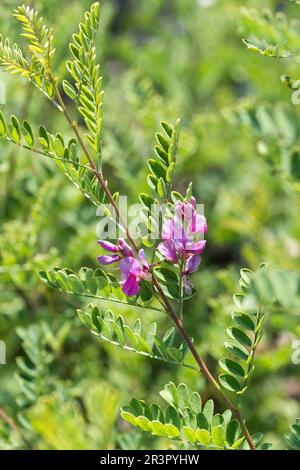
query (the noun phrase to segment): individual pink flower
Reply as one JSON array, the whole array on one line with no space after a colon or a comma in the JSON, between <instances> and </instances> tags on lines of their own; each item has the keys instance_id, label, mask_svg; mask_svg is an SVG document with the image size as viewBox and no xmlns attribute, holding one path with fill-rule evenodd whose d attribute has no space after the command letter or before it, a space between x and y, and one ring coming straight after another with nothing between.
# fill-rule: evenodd
<instances>
[{"instance_id":1,"label":"individual pink flower","mask_svg":"<svg viewBox=\"0 0 300 470\"><path fill-rule=\"evenodd\" d=\"M129 296L134 296L138 294L140 290L140 284L139 286L141 268L140 263L133 257L126 257L121 261L119 266L121 271L121 275L122 281L121 283L123 292Z\"/></svg>"},{"instance_id":2,"label":"individual pink flower","mask_svg":"<svg viewBox=\"0 0 300 470\"><path fill-rule=\"evenodd\" d=\"M108 255L102 255L97 258L100 264L107 265L119 262L119 266L121 271L121 276L122 280L121 283L123 292L128 296L134 296L138 294L140 290L140 283L142 279L148 279L150 275L150 268L145 257L144 250L141 249L138 254L138 261L134 256L133 250L131 248L123 239L119 239L117 245L107 241L100 240L98 243L101 247L112 254Z\"/></svg>"},{"instance_id":3,"label":"individual pink flower","mask_svg":"<svg viewBox=\"0 0 300 470\"><path fill-rule=\"evenodd\" d=\"M102 255L97 258L100 264L107 265L120 261L124 257L130 256L134 256L133 251L127 243L121 238L120 238L117 245L114 244L105 240L99 240L97 243L105 250L109 252L114 253L113 255Z\"/></svg>"},{"instance_id":4,"label":"individual pink flower","mask_svg":"<svg viewBox=\"0 0 300 470\"><path fill-rule=\"evenodd\" d=\"M185 290L186 295L191 295L192 293L192 285L189 278L189 274L191 274L197 271L201 262L201 258L199 254L194 254L189 257L185 263L184 268L182 274L183 278L183 282Z\"/></svg>"},{"instance_id":5,"label":"individual pink flower","mask_svg":"<svg viewBox=\"0 0 300 470\"><path fill-rule=\"evenodd\" d=\"M149 266L146 260L143 249L141 249L138 254L138 260L132 256L124 258L120 263L119 267L120 266L122 281L121 283L123 292L128 296L134 296L138 294L140 290L140 283L142 279L148 279L150 275Z\"/></svg>"}]
</instances>

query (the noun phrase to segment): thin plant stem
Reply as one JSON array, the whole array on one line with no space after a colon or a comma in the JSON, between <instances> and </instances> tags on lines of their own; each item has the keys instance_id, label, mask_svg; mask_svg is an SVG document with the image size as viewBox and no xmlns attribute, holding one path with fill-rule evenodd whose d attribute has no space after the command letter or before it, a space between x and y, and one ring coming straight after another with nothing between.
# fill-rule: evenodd
<instances>
[{"instance_id":1,"label":"thin plant stem","mask_svg":"<svg viewBox=\"0 0 300 470\"><path fill-rule=\"evenodd\" d=\"M23 434L19 428L14 422L6 413L1 407L0 410L0 418L15 432L19 435L25 444L29 449L33 449L33 447L29 441L25 438Z\"/></svg>"},{"instance_id":2,"label":"thin plant stem","mask_svg":"<svg viewBox=\"0 0 300 470\"><path fill-rule=\"evenodd\" d=\"M63 112L67 120L74 132L79 142L92 170L95 174L103 189L107 198L114 209L119 219L120 223L125 231L129 241L136 252L138 252L138 248L137 245L131 236L127 226L120 213L117 205L111 193L103 176L102 172L99 171L80 133L78 126L76 122L70 118L63 100L57 86L55 79L51 75L51 81L56 93L59 102Z\"/></svg>"},{"instance_id":3,"label":"thin plant stem","mask_svg":"<svg viewBox=\"0 0 300 470\"><path fill-rule=\"evenodd\" d=\"M180 272L179 291L179 317L182 322L183 320L183 306L184 288L183 277L184 263L184 259L182 255L182 258L180 262Z\"/></svg>"},{"instance_id":4,"label":"thin plant stem","mask_svg":"<svg viewBox=\"0 0 300 470\"><path fill-rule=\"evenodd\" d=\"M254 336L253 343L253 347L250 352L251 356L251 360L249 361L244 382L242 386L242 391L247 386L249 379L249 375L250 375L253 364L254 359L257 345L257 340L259 332L256 329ZM257 316L256 327L258 326L260 322L263 315L262 312L260 304L257 309ZM245 394L243 394L239 396L238 405L239 409L241 407L244 395Z\"/></svg>"},{"instance_id":5,"label":"thin plant stem","mask_svg":"<svg viewBox=\"0 0 300 470\"><path fill-rule=\"evenodd\" d=\"M54 154L50 152L44 152L41 150L37 148L28 146L29 145L23 144L18 144L19 146L34 153L38 154L42 156L45 156L56 161L60 161L67 164L70 164L79 168L82 168L87 170L91 172L91 173L95 173L95 171L91 169L91 167L87 165L82 164L66 158L59 157ZM10 137L6 136L2 137L9 143L13 143L15 146L15 143Z\"/></svg>"}]
</instances>

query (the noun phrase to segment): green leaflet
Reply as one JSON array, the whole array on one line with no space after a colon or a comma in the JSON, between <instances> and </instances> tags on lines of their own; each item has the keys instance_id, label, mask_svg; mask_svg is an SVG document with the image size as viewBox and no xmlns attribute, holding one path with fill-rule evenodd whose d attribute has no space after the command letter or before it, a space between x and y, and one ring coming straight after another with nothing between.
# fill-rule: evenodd
<instances>
[{"instance_id":1,"label":"green leaflet","mask_svg":"<svg viewBox=\"0 0 300 470\"><path fill-rule=\"evenodd\" d=\"M274 106L266 105L259 105L255 107L239 107L231 112L227 113L227 118L231 121L233 125L248 127L254 135L257 140L257 149L271 169L276 169L279 175L289 181L295 190L299 190L300 172L299 174L300 161L298 144L300 132L300 128L297 115L287 104L282 103L278 103ZM287 76L282 76L281 80L291 89L293 94L296 93L295 97L298 99L298 81L293 80Z\"/></svg>"},{"instance_id":2,"label":"green leaflet","mask_svg":"<svg viewBox=\"0 0 300 470\"><path fill-rule=\"evenodd\" d=\"M44 126L40 126L37 139L40 147L34 147L35 140L33 131L31 126L26 120L21 124L16 116L11 116L9 125L0 110L0 137L41 155L51 158L60 168L78 189L97 207L101 206L105 201L105 194L95 175L90 170L87 166L81 164L79 160L78 150L78 146L75 140L71 139L65 143L63 136L58 133L55 135L49 133Z\"/></svg>"},{"instance_id":3,"label":"green leaflet","mask_svg":"<svg viewBox=\"0 0 300 470\"><path fill-rule=\"evenodd\" d=\"M173 299L178 299L179 293L179 277L177 273L173 270L163 265L155 268L155 273L158 279L159 279L160 285L164 293L168 298Z\"/></svg>"},{"instance_id":4,"label":"green leaflet","mask_svg":"<svg viewBox=\"0 0 300 470\"><path fill-rule=\"evenodd\" d=\"M292 56L292 54L289 50L285 51L280 49L277 45L272 45L266 44L264 40L249 40L243 39L243 41L246 46L248 50L260 53L261 55L277 58L284 58Z\"/></svg>"},{"instance_id":5,"label":"green leaflet","mask_svg":"<svg viewBox=\"0 0 300 470\"><path fill-rule=\"evenodd\" d=\"M267 273L265 264L261 266L256 274L248 269L241 270L240 286L243 292L234 296L234 301L239 310L232 313L232 318L236 324L226 330L230 340L225 342L225 347L230 354L230 358L222 358L218 363L225 373L220 374L219 379L222 386L229 391L239 395L244 394L247 388L249 375L253 370L253 363L255 350L262 337L262 328L264 317L261 311L261 301L252 295L253 289L253 284L258 277ZM243 303L246 297L248 303ZM245 305L245 310L242 309Z\"/></svg>"},{"instance_id":6,"label":"green leaflet","mask_svg":"<svg viewBox=\"0 0 300 470\"><path fill-rule=\"evenodd\" d=\"M300 23L298 20L288 21L283 13L279 12L273 15L271 11L266 9L262 12L252 9L242 8L241 26L243 35L247 37L244 41L248 49L252 50L266 56L280 58L289 57L299 53L299 44L298 40L300 28Z\"/></svg>"},{"instance_id":7,"label":"green leaflet","mask_svg":"<svg viewBox=\"0 0 300 470\"><path fill-rule=\"evenodd\" d=\"M256 119L257 130L257 134L262 138L271 138L283 136L283 132L286 135L283 138L286 143L291 143L296 137L296 129L293 122L294 121L293 116L286 106L282 105L278 105L272 109L266 105L260 105L257 109L253 114L251 109L252 119ZM251 120L249 123L251 124Z\"/></svg>"},{"instance_id":8,"label":"green leaflet","mask_svg":"<svg viewBox=\"0 0 300 470\"><path fill-rule=\"evenodd\" d=\"M166 437L170 439L176 439L198 448L236 449L243 444L244 439L241 435L241 430L237 421L231 419L231 413L228 409L221 415L213 415L214 404L211 399L202 406L201 398L197 392L191 392L185 384L176 385L170 381L160 393L163 399L167 401L168 406L165 410L155 404L148 405L147 402L133 398L128 405L122 407L121 412L121 417L133 426L137 427L144 431L156 436Z\"/></svg>"},{"instance_id":9,"label":"green leaflet","mask_svg":"<svg viewBox=\"0 0 300 470\"><path fill-rule=\"evenodd\" d=\"M50 388L49 373L49 367L55 358L55 352L59 352L63 345L71 328L71 322L67 321L58 328L54 335L48 324L44 322L32 325L26 329L24 328L18 328L17 333L22 342L22 347L26 357L17 357L16 361L18 368L16 376L20 391L17 399L19 410L18 418L21 424L27 429L31 429L31 426L26 416L26 410L36 403L36 402L41 395L49 392Z\"/></svg>"},{"instance_id":10,"label":"green leaflet","mask_svg":"<svg viewBox=\"0 0 300 470\"><path fill-rule=\"evenodd\" d=\"M248 49L252 50L266 56L277 58L283 58L299 55L299 45L300 23L298 19L288 20L282 11L273 15L269 10L264 10L260 13L253 9L249 9L243 8L241 21L243 34L249 38L243 40ZM265 140L258 143L258 150L264 156L271 167L277 171L280 176L288 180L295 191L300 192L300 156L298 146L298 142L295 138L295 132L298 128L298 119L287 119L286 113L280 112L279 119L272 120L272 110L269 117L265 112L263 116L263 123L268 125L262 128L267 131L271 140ZM282 75L281 79L293 92L291 99L294 104L299 104L299 82L286 75ZM259 131L259 118L255 123L255 132ZM279 160L277 152L269 150L278 147L280 153ZM276 138L276 133L284 135L281 139ZM298 0L288 0L292 3L299 4ZM276 117L278 105L274 107ZM295 146L290 146L294 142ZM288 147L285 146L288 141ZM255 109L252 114L256 113Z\"/></svg>"},{"instance_id":11,"label":"green leaflet","mask_svg":"<svg viewBox=\"0 0 300 470\"><path fill-rule=\"evenodd\" d=\"M9 125L6 121L4 115L0 110L0 136L2 138L29 149L32 149L34 142L34 138L32 129L30 124L26 120L21 124L16 116L11 115L9 121Z\"/></svg>"},{"instance_id":12,"label":"green leaflet","mask_svg":"<svg viewBox=\"0 0 300 470\"><path fill-rule=\"evenodd\" d=\"M120 314L116 317L111 310L104 312L96 305L90 304L85 311L78 310L78 315L85 326L90 329L92 333L104 340L121 347L126 350L132 351L156 359L172 364L190 367L184 363L185 351L182 344L177 347L175 344L174 328L171 327L165 334L163 338L156 335L157 325L153 322L145 332L142 329L140 321L136 322L135 326L131 327L125 323L124 319ZM65 280L60 280L60 284L64 284Z\"/></svg>"},{"instance_id":13,"label":"green leaflet","mask_svg":"<svg viewBox=\"0 0 300 470\"><path fill-rule=\"evenodd\" d=\"M286 309L291 308L297 308L300 304L300 286L298 273L291 271L275 270L273 271L261 271L256 273L249 286L249 294L258 302L270 306L276 302L279 305Z\"/></svg>"},{"instance_id":14,"label":"green leaflet","mask_svg":"<svg viewBox=\"0 0 300 470\"><path fill-rule=\"evenodd\" d=\"M154 310L161 311L157 308L151 306L147 295L147 301L144 301L141 293L139 298L141 301L128 297L124 294L118 281L113 275L107 274L100 268L94 270L82 267L77 275L69 269L62 269L58 267L50 270L39 272L41 279L51 287L60 289L65 292L90 298L103 299L113 302L127 304L132 306L136 306L140 308L150 308Z\"/></svg>"},{"instance_id":15,"label":"green leaflet","mask_svg":"<svg viewBox=\"0 0 300 470\"><path fill-rule=\"evenodd\" d=\"M80 24L78 33L73 34L73 41L69 46L73 59L67 62L67 68L73 80L74 84L72 84L67 81L63 82L64 91L75 104L75 120L77 120L77 111L83 116L88 132L85 136L86 141L96 154L100 163L101 142L100 141L102 125L102 98L103 94L102 87L102 78L100 75L100 69L96 62L96 55L94 43L99 24L100 14L100 4L97 2L92 4L89 12L86 12L82 21Z\"/></svg>"},{"instance_id":16,"label":"green leaflet","mask_svg":"<svg viewBox=\"0 0 300 470\"><path fill-rule=\"evenodd\" d=\"M174 126L162 121L161 124L164 133L156 133L157 144L154 149L155 151L155 159L149 159L148 164L151 172L147 180L150 182L150 186L159 197L162 200L166 199L170 193L170 191L172 180L172 174L174 170L176 159L176 154L179 131L179 119Z\"/></svg>"},{"instance_id":17,"label":"green leaflet","mask_svg":"<svg viewBox=\"0 0 300 470\"><path fill-rule=\"evenodd\" d=\"M144 237L143 241L146 246L153 246L153 241L150 235L154 234L153 238L154 240L161 231L157 220L163 215L159 212L155 213L156 209L160 210L160 203L167 203L171 195L172 183L172 178L174 173L176 160L176 155L179 133L179 126L180 122L178 119L174 126L162 121L161 126L164 133L155 133L157 143L154 148L155 157L148 160L148 165L150 172L147 178L148 185L153 195L149 195L145 193L141 193L139 198L145 210L142 224L146 227L148 234Z\"/></svg>"},{"instance_id":18,"label":"green leaflet","mask_svg":"<svg viewBox=\"0 0 300 470\"><path fill-rule=\"evenodd\" d=\"M23 5L15 9L13 15L20 23L22 27L22 32L21 36L24 37L28 45L28 49L30 56L30 61L25 58L21 49L15 44L11 45L8 39L3 39L0 34L0 65L4 70L13 74L19 74L26 78L38 88L52 101L54 97L54 87L48 73L49 68L52 62L55 50L52 46L53 38L51 30L46 27L36 11L28 6Z\"/></svg>"},{"instance_id":19,"label":"green leaflet","mask_svg":"<svg viewBox=\"0 0 300 470\"><path fill-rule=\"evenodd\" d=\"M39 140L45 151L48 156L53 156L59 158L54 158L55 162L72 182L92 203L98 207L105 201L105 194L95 175L92 174L89 168L83 165L79 161L77 142L73 139L71 139L65 144L64 138L59 134L53 135L49 133L42 127L39 133Z\"/></svg>"},{"instance_id":20,"label":"green leaflet","mask_svg":"<svg viewBox=\"0 0 300 470\"><path fill-rule=\"evenodd\" d=\"M99 3L97 2L91 6L90 11L85 14L84 19L79 28L79 33L73 36L74 42L69 46L74 59L67 64L68 69L75 81L76 89L67 81L63 82L64 91L70 98L76 101L76 107L84 117L86 125L90 133L86 137L87 141L99 155L100 149L100 139L102 116L102 101L101 78L99 74L99 66L95 64L95 49L93 45L99 21ZM14 16L21 24L24 31L22 35L27 40L31 59L30 63L25 59L22 52L17 45L11 46L9 40L3 40L0 35L0 65L8 72L21 74L36 85L53 102L55 92L52 81L48 77L48 69L51 64L55 50L52 47L52 33L43 23L37 12L29 7L21 6L14 11ZM10 136L14 142L19 144L19 137L14 125ZM70 174L72 180L78 179L77 183L82 179ZM0 127L0 135L3 131ZM31 141L28 145L32 145Z\"/></svg>"},{"instance_id":21,"label":"green leaflet","mask_svg":"<svg viewBox=\"0 0 300 470\"><path fill-rule=\"evenodd\" d=\"M295 423L290 427L291 431L291 432L285 435L285 440L289 447L293 449L294 450L300 450L300 418L298 418Z\"/></svg>"},{"instance_id":22,"label":"green leaflet","mask_svg":"<svg viewBox=\"0 0 300 470\"><path fill-rule=\"evenodd\" d=\"M186 407L190 408L196 413L201 411L202 407L202 403L200 395L196 392L191 393L186 385L182 383L177 386L172 382L169 382L164 388L160 393L160 394L170 405L174 406L182 413Z\"/></svg>"},{"instance_id":23,"label":"green leaflet","mask_svg":"<svg viewBox=\"0 0 300 470\"><path fill-rule=\"evenodd\" d=\"M28 42L28 47L32 56L39 60L40 64L45 60L45 66L49 64L53 58L54 50L52 47L53 36L51 31L43 24L37 12L29 7L23 5L15 9L13 15L21 24L24 32L21 34Z\"/></svg>"},{"instance_id":24,"label":"green leaflet","mask_svg":"<svg viewBox=\"0 0 300 470\"><path fill-rule=\"evenodd\" d=\"M137 321L134 328L130 328L125 322L122 316L115 318L112 311L102 312L98 306L91 304L86 311L78 311L79 316L85 326L105 340L129 350L176 365L180 364L190 368L194 368L184 363L184 359L187 352L186 346L182 343L178 345L175 336L175 330L172 326L162 338L156 335L157 326L154 322L145 333L142 333L141 322ZM113 276L107 274L100 268L95 271L89 268L81 268L78 276L69 269L54 268L56 269L40 272L41 279L51 287L60 289L66 293L119 303L142 308L149 308L156 309L148 305L148 301L144 304L126 297L123 293L119 283ZM140 297L143 302L142 292Z\"/></svg>"},{"instance_id":25,"label":"green leaflet","mask_svg":"<svg viewBox=\"0 0 300 470\"><path fill-rule=\"evenodd\" d=\"M30 79L31 75L30 66L28 62L23 55L21 49L15 44L11 45L9 39L3 39L0 34L0 65L4 70L15 74L17 73L29 79Z\"/></svg>"}]
</instances>

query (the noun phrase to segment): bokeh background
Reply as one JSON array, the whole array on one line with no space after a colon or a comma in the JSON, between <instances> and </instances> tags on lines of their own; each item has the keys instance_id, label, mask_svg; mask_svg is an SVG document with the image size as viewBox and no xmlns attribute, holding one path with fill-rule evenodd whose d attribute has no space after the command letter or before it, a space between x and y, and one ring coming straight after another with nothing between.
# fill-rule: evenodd
<instances>
[{"instance_id":1,"label":"bokeh background","mask_svg":"<svg viewBox=\"0 0 300 470\"><path fill-rule=\"evenodd\" d=\"M128 195L132 203L146 187L146 161L153 152L154 136L162 119L173 122L180 116L182 123L175 183L181 192L192 179L198 201L204 204L209 227L207 249L200 269L193 279L200 294L188 302L185 309L186 328L196 339L197 347L217 374L217 360L224 354L225 331L233 308L232 295L238 291L239 270L244 266L255 270L261 262L268 262L269 267L299 271L300 233L298 174L291 175L284 159L299 142L299 108L291 103L291 92L279 81L282 74L297 74L297 60L278 61L249 52L241 40L251 29L251 21L241 13L241 7L284 11L290 17L299 16L300 10L284 1L266 0L102 0L100 30L96 41L105 92L104 105L103 153L105 173L113 189ZM192 371L165 365L98 341L81 323L75 309L84 305L83 300L51 290L41 283L37 271L58 265L77 270L82 266L96 267L96 210L58 170L54 163L1 141L0 146L0 339L6 342L7 365L0 365L0 406L13 420L33 447L56 449L167 448L175 444L160 438L150 437L131 428L119 418L119 408L133 396L160 403L159 392L168 381L185 382L193 389L200 391L204 399L213 393L204 380ZM300 412L300 365L291 364L292 341L300 338L299 309L277 308L267 317L265 337L257 353L255 372L243 407L251 432L262 431L275 448L283 448L283 436ZM7 103L0 106L5 115L15 114L21 119L25 118L35 127L42 125L71 137L64 121L39 93L23 80L0 72L7 89ZM61 78L67 78L65 62L69 55L68 43L90 1L84 0L37 0L30 2L54 28L56 49L55 68ZM2 0L0 6L0 33L16 40L20 31L10 12L21 2ZM0 449L27 448L20 436L0 420ZM141 319L146 325L155 319L163 329L168 321L149 311ZM122 307L122 314L130 321L135 321L138 312ZM215 396L217 407L222 410L222 405Z\"/></svg>"}]
</instances>

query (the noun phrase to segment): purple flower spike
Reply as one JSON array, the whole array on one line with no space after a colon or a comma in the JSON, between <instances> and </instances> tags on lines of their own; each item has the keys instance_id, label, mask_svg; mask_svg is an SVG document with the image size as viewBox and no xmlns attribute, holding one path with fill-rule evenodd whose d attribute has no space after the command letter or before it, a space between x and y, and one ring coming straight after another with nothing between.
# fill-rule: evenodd
<instances>
[{"instance_id":1,"label":"purple flower spike","mask_svg":"<svg viewBox=\"0 0 300 470\"><path fill-rule=\"evenodd\" d=\"M204 215L196 213L196 200L192 196L189 201L178 201L175 206L173 219L170 219L164 222L162 230L162 241L158 247L159 251L168 262L173 263L179 263L180 260L184 261L184 267L181 273L183 280L185 291L187 295L191 295L192 291L192 285L189 278L190 274L198 270L201 260L200 256L203 252L207 242L202 238L207 231L207 224Z\"/></svg>"}]
</instances>

